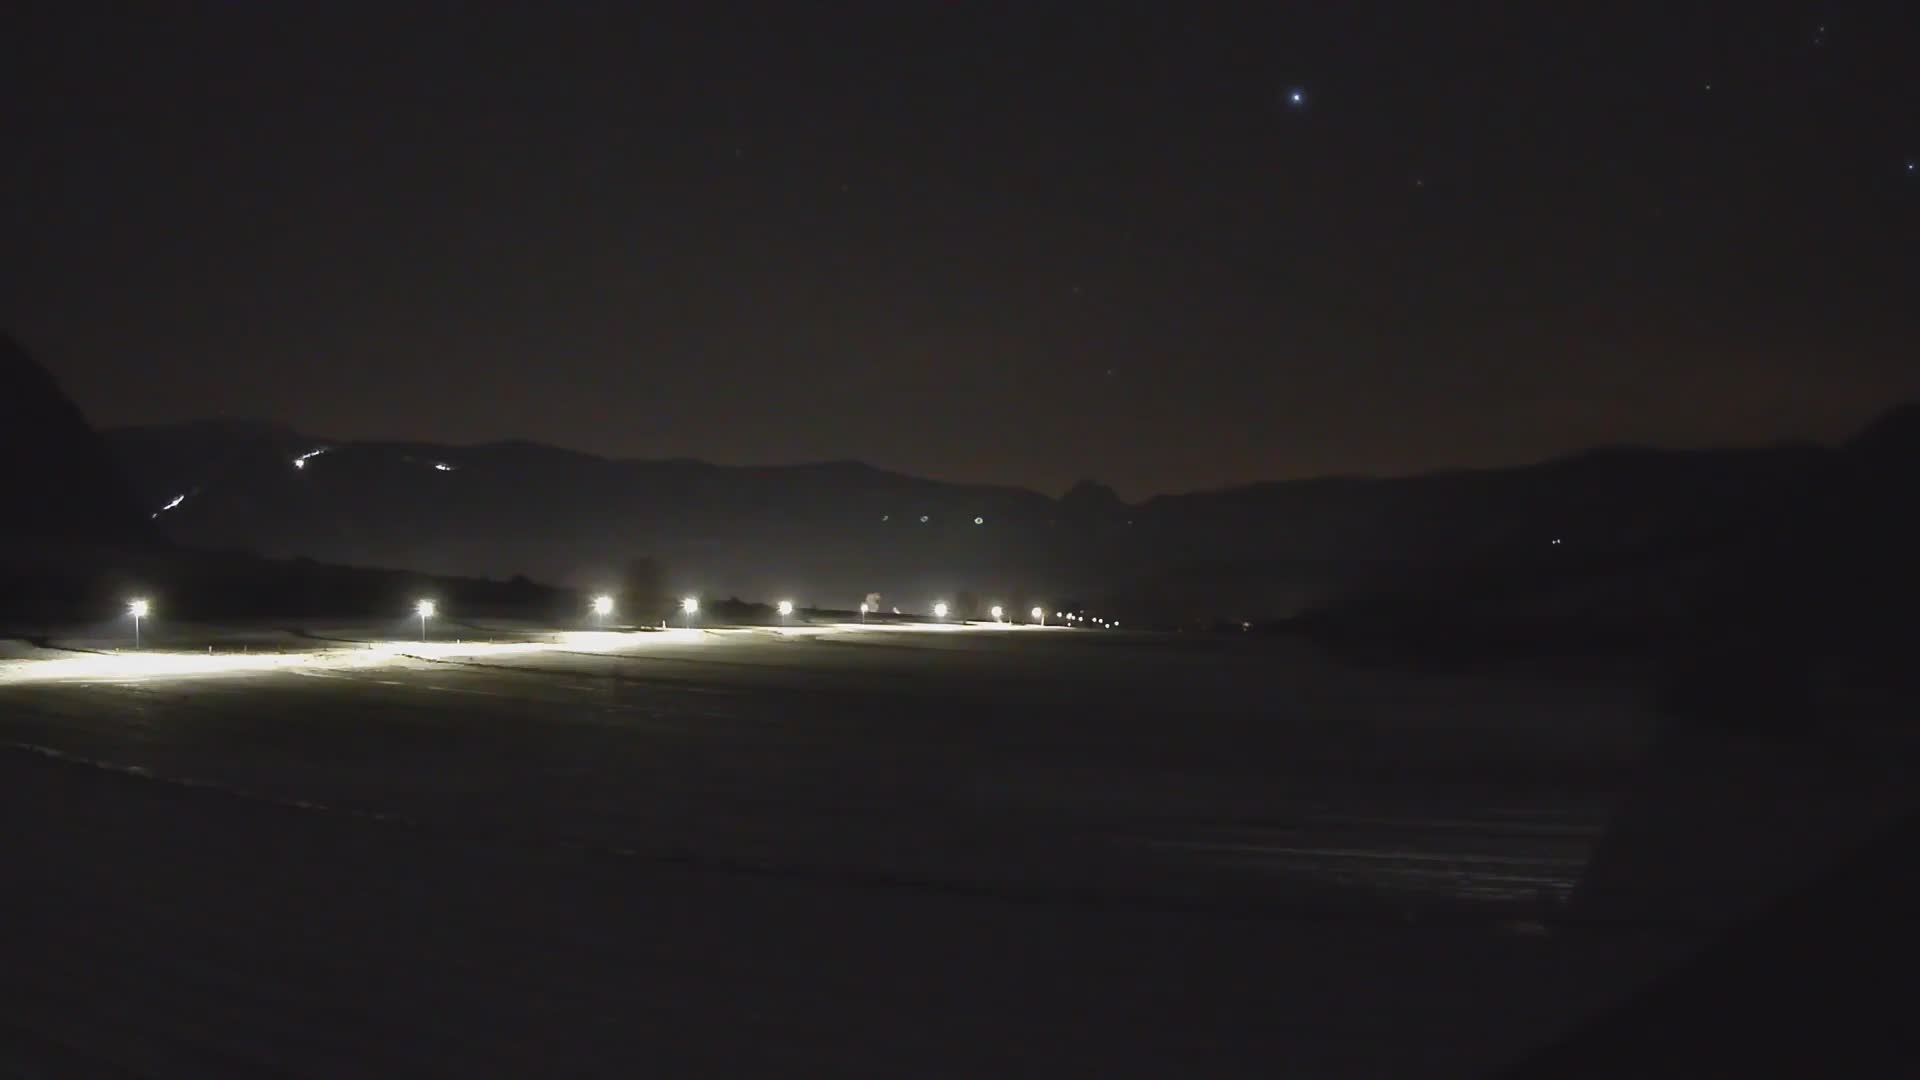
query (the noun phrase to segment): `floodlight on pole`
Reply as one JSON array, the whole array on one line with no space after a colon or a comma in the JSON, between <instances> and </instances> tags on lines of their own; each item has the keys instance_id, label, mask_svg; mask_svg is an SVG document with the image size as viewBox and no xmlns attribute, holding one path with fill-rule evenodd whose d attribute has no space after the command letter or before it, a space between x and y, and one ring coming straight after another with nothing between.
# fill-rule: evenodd
<instances>
[{"instance_id":1,"label":"floodlight on pole","mask_svg":"<svg viewBox=\"0 0 1920 1080\"><path fill-rule=\"evenodd\" d=\"M591 609L600 625L604 626L606 617L614 611L614 601L610 595L595 596L591 603Z\"/></svg>"},{"instance_id":2,"label":"floodlight on pole","mask_svg":"<svg viewBox=\"0 0 1920 1080\"><path fill-rule=\"evenodd\" d=\"M1030 610L1030 617L1041 626L1045 626L1045 612L1043 607L1036 606Z\"/></svg>"},{"instance_id":3,"label":"floodlight on pole","mask_svg":"<svg viewBox=\"0 0 1920 1080\"><path fill-rule=\"evenodd\" d=\"M945 601L937 602L933 608L933 612L936 618L943 619L947 616L949 608Z\"/></svg>"},{"instance_id":4,"label":"floodlight on pole","mask_svg":"<svg viewBox=\"0 0 1920 1080\"><path fill-rule=\"evenodd\" d=\"M993 605L990 610L991 617L997 622L1001 622L1004 612L1002 605Z\"/></svg>"},{"instance_id":5,"label":"floodlight on pole","mask_svg":"<svg viewBox=\"0 0 1920 1080\"><path fill-rule=\"evenodd\" d=\"M149 602L143 598L137 598L130 601L128 605L128 613L133 618L135 643L136 650L141 649L141 638L140 634L141 622L148 614L150 610Z\"/></svg>"},{"instance_id":6,"label":"floodlight on pole","mask_svg":"<svg viewBox=\"0 0 1920 1080\"><path fill-rule=\"evenodd\" d=\"M864 624L870 608L868 602L862 601L859 606L860 623Z\"/></svg>"},{"instance_id":7,"label":"floodlight on pole","mask_svg":"<svg viewBox=\"0 0 1920 1080\"><path fill-rule=\"evenodd\" d=\"M695 597L690 596L683 599L681 603L681 608L686 617L686 625L690 630L694 616L699 610L699 600Z\"/></svg>"},{"instance_id":8,"label":"floodlight on pole","mask_svg":"<svg viewBox=\"0 0 1920 1080\"><path fill-rule=\"evenodd\" d=\"M794 603L790 600L782 600L778 602L777 609L783 624L794 611Z\"/></svg>"},{"instance_id":9,"label":"floodlight on pole","mask_svg":"<svg viewBox=\"0 0 1920 1080\"><path fill-rule=\"evenodd\" d=\"M427 620L436 613L436 606L433 600L427 599L420 599L415 606L415 611L420 620L421 630L421 639L424 643L427 639Z\"/></svg>"}]
</instances>

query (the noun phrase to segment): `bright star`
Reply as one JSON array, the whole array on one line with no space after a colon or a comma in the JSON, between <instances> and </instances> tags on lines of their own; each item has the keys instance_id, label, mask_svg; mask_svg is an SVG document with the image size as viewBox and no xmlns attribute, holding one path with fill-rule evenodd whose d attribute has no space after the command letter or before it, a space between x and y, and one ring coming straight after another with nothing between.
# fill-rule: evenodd
<instances>
[{"instance_id":1,"label":"bright star","mask_svg":"<svg viewBox=\"0 0 1920 1080\"><path fill-rule=\"evenodd\" d=\"M1288 92L1287 99L1290 106L1297 109L1303 107L1306 102L1306 96L1303 89L1295 88Z\"/></svg>"}]
</instances>

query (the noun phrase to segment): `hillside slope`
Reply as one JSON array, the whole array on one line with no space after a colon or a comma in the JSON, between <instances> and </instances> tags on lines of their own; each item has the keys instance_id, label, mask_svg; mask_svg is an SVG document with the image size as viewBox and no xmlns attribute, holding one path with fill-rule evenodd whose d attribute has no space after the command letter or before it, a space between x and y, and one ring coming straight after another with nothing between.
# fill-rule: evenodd
<instances>
[{"instance_id":1,"label":"hillside slope","mask_svg":"<svg viewBox=\"0 0 1920 1080\"><path fill-rule=\"evenodd\" d=\"M1627 619L1690 601L1706 569L1789 529L1858 452L1805 446L1713 451L1601 449L1537 465L1403 477L1310 479L1125 502L1089 480L1058 500L1026 490L941 483L847 462L775 467L728 467L690 461L620 461L522 442L474 446L326 441L267 424L201 424L109 431L108 440L155 509L181 499L157 519L168 535L185 544L446 573L531 576L590 588L616 578L625 561L644 554L666 562L675 587L847 607L871 591L911 612L939 597L1063 605L1075 599L1167 624L1198 618L1279 618L1317 609L1376 610L1378 598L1426 595L1451 604L1467 593L1490 614L1610 612Z\"/></svg>"},{"instance_id":2,"label":"hillside slope","mask_svg":"<svg viewBox=\"0 0 1920 1080\"><path fill-rule=\"evenodd\" d=\"M32 358L20 342L0 331L0 461L6 462L6 512L0 516L0 537L11 543L40 543L87 546L140 545L157 539L147 514L140 512L118 463L51 375Z\"/></svg>"}]
</instances>

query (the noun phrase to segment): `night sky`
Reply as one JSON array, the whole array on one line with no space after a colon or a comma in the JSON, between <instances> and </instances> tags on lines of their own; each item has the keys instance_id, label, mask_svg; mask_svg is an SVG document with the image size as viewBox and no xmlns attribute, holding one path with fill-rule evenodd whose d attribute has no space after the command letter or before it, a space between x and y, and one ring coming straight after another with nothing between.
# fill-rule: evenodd
<instances>
[{"instance_id":1,"label":"night sky","mask_svg":"<svg viewBox=\"0 0 1920 1080\"><path fill-rule=\"evenodd\" d=\"M1060 489L1087 475L1130 496L1323 473L1514 463L1603 442L1696 445L1840 437L1920 387L1920 4L1261 4L1231 11L1188 4L903 3L856 7L795 2L640 10L642 5L52 4L8 22L0 321L29 343L99 425L223 416L278 420L324 436L478 441L517 436L613 455L762 463L848 458L935 477Z\"/></svg>"}]
</instances>

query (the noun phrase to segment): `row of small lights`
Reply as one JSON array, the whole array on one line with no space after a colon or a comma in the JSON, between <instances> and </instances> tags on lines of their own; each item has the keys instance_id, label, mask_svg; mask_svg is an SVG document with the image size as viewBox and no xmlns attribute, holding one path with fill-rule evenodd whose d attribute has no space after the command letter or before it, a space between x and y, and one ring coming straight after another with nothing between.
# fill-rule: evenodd
<instances>
[{"instance_id":1,"label":"row of small lights","mask_svg":"<svg viewBox=\"0 0 1920 1080\"><path fill-rule=\"evenodd\" d=\"M1107 628L1119 628L1119 622L1072 613L1053 612L1052 619L1067 623L1091 623ZM1028 612L1032 622L1045 626L1049 617L1043 607L1036 606ZM1004 606L995 604L989 610L990 617L997 623L1008 621ZM947 618L950 608L943 600L933 605L932 612L937 619ZM859 612L863 619L868 614L877 610L863 601L859 606ZM790 605L783 601L782 607L784 615Z\"/></svg>"},{"instance_id":2,"label":"row of small lights","mask_svg":"<svg viewBox=\"0 0 1920 1080\"><path fill-rule=\"evenodd\" d=\"M1089 623L1108 628L1120 628L1118 621L1072 613L1055 612L1054 618L1067 623ZM603 618L614 612L614 599L609 595L600 595L591 600L590 610L595 616ZM692 617L700 611L698 597L689 596L682 599L680 609L691 625ZM783 621L794 613L795 606L792 600L780 600L775 607ZM936 619L945 619L951 610L945 601L938 601L931 608ZM1047 615L1043 607L1035 606L1029 613L1033 621L1045 626ZM996 622L1006 621L1006 613L1003 605L992 605L989 616ZM434 614L433 601L421 600L415 610L424 617ZM857 607L863 622L867 615L876 612L875 607L864 601Z\"/></svg>"},{"instance_id":3,"label":"row of small lights","mask_svg":"<svg viewBox=\"0 0 1920 1080\"><path fill-rule=\"evenodd\" d=\"M139 645L140 623L149 616L152 607L147 599L141 598L129 601L127 610L134 623L136 649ZM1119 629L1119 622L1072 613L1054 612L1054 618L1065 623L1090 623L1107 628ZM414 605L414 614L420 619L422 639L426 636L427 621L438 613L435 601L422 598ZM615 606L613 596L601 595L593 598L589 606L591 613L602 620L613 613ZM682 599L680 609L685 616L689 629L700 608L698 597L689 596ZM783 622L794 613L795 605L791 600L781 600L775 607ZM1036 606L1030 610L1031 619L1042 626L1046 625L1047 614L1042 607ZM940 601L933 604L933 614L938 619L946 619L950 609L946 602ZM991 618L997 623L1005 621L1005 609L1000 605L993 605L990 610ZM874 607L863 601L858 608L863 622Z\"/></svg>"}]
</instances>

